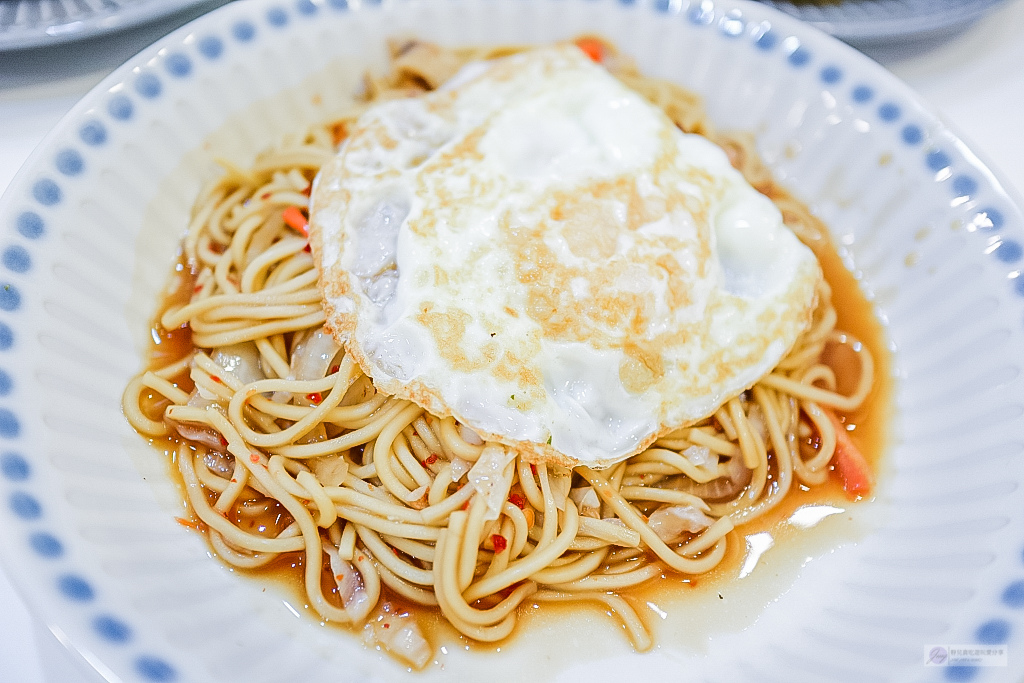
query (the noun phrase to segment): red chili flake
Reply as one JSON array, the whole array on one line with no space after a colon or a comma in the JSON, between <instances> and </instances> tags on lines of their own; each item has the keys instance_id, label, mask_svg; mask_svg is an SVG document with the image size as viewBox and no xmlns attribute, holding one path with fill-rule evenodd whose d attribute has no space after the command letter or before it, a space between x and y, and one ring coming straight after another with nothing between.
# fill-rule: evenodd
<instances>
[{"instance_id":1,"label":"red chili flake","mask_svg":"<svg viewBox=\"0 0 1024 683\"><path fill-rule=\"evenodd\" d=\"M335 577L336 581L341 581L345 578L344 575L340 574L336 574Z\"/></svg>"},{"instance_id":2,"label":"red chili flake","mask_svg":"<svg viewBox=\"0 0 1024 683\"><path fill-rule=\"evenodd\" d=\"M340 365L336 364L334 366L333 364L329 370L329 374L333 374L338 372L340 369Z\"/></svg>"},{"instance_id":3,"label":"red chili flake","mask_svg":"<svg viewBox=\"0 0 1024 683\"><path fill-rule=\"evenodd\" d=\"M303 251L307 253L311 253L311 247L309 243L308 243L304 246Z\"/></svg>"},{"instance_id":4,"label":"red chili flake","mask_svg":"<svg viewBox=\"0 0 1024 683\"><path fill-rule=\"evenodd\" d=\"M318 392L306 394L306 398L315 404L321 403L323 399L321 394Z\"/></svg>"},{"instance_id":5,"label":"red chili flake","mask_svg":"<svg viewBox=\"0 0 1024 683\"><path fill-rule=\"evenodd\" d=\"M210 379L216 383L222 383L222 381L220 377L215 375L210 375Z\"/></svg>"},{"instance_id":6,"label":"red chili flake","mask_svg":"<svg viewBox=\"0 0 1024 683\"><path fill-rule=\"evenodd\" d=\"M237 479L235 478L230 479L231 483L237 483Z\"/></svg>"},{"instance_id":7,"label":"red chili flake","mask_svg":"<svg viewBox=\"0 0 1024 683\"><path fill-rule=\"evenodd\" d=\"M536 465L532 463L530 465L530 469L533 475L537 476L537 472Z\"/></svg>"},{"instance_id":8,"label":"red chili flake","mask_svg":"<svg viewBox=\"0 0 1024 683\"><path fill-rule=\"evenodd\" d=\"M272 192L267 192L263 194L262 193L261 198L263 200L268 200L272 196Z\"/></svg>"},{"instance_id":9,"label":"red chili flake","mask_svg":"<svg viewBox=\"0 0 1024 683\"><path fill-rule=\"evenodd\" d=\"M383 626L383 628L388 629L390 628L390 624L388 623L384 623Z\"/></svg>"},{"instance_id":10,"label":"red chili flake","mask_svg":"<svg viewBox=\"0 0 1024 683\"><path fill-rule=\"evenodd\" d=\"M438 458L437 454L432 454L423 461L423 465L432 465L437 462Z\"/></svg>"},{"instance_id":11,"label":"red chili flake","mask_svg":"<svg viewBox=\"0 0 1024 683\"><path fill-rule=\"evenodd\" d=\"M400 556L399 553L398 549L394 547L391 547L392 552L397 556Z\"/></svg>"},{"instance_id":12,"label":"red chili flake","mask_svg":"<svg viewBox=\"0 0 1024 683\"><path fill-rule=\"evenodd\" d=\"M202 291L203 287L204 286L200 284L195 286L193 291L195 292L193 293L198 293Z\"/></svg>"},{"instance_id":13,"label":"red chili flake","mask_svg":"<svg viewBox=\"0 0 1024 683\"><path fill-rule=\"evenodd\" d=\"M220 443L222 447L226 447L228 446L228 442L226 438L224 436L220 435L219 436Z\"/></svg>"},{"instance_id":14,"label":"red chili flake","mask_svg":"<svg viewBox=\"0 0 1024 683\"><path fill-rule=\"evenodd\" d=\"M304 188L301 192L304 196L309 197L311 194L311 183Z\"/></svg>"},{"instance_id":15,"label":"red chili flake","mask_svg":"<svg viewBox=\"0 0 1024 683\"><path fill-rule=\"evenodd\" d=\"M523 511L525 509L526 503L525 497L517 493L512 493L509 498L509 501Z\"/></svg>"},{"instance_id":16,"label":"red chili flake","mask_svg":"<svg viewBox=\"0 0 1024 683\"><path fill-rule=\"evenodd\" d=\"M464 510L462 511L468 510L469 506L469 502L468 500L462 505L461 510Z\"/></svg>"},{"instance_id":17,"label":"red chili flake","mask_svg":"<svg viewBox=\"0 0 1024 683\"><path fill-rule=\"evenodd\" d=\"M499 534L495 534L491 536L492 544L495 552L500 553L506 550L507 546L507 539L503 536Z\"/></svg>"},{"instance_id":18,"label":"red chili flake","mask_svg":"<svg viewBox=\"0 0 1024 683\"><path fill-rule=\"evenodd\" d=\"M365 561L365 555L364 557L361 553L357 558L358 563L359 562L361 562Z\"/></svg>"},{"instance_id":19,"label":"red chili flake","mask_svg":"<svg viewBox=\"0 0 1024 683\"><path fill-rule=\"evenodd\" d=\"M250 456L250 461L253 463L259 463L260 461L260 456L255 453L251 453Z\"/></svg>"}]
</instances>

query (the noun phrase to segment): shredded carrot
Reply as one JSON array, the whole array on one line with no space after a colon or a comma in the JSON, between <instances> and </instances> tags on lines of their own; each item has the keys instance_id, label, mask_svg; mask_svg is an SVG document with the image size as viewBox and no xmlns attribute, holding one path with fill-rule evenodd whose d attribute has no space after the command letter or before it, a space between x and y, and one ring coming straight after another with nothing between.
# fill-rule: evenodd
<instances>
[{"instance_id":1,"label":"shredded carrot","mask_svg":"<svg viewBox=\"0 0 1024 683\"><path fill-rule=\"evenodd\" d=\"M182 526L193 529L197 531L204 532L207 530L207 525L200 520L195 520L176 517L175 520Z\"/></svg>"},{"instance_id":2,"label":"shredded carrot","mask_svg":"<svg viewBox=\"0 0 1024 683\"><path fill-rule=\"evenodd\" d=\"M345 121L338 121L331 128L332 138L332 142L336 145L340 144L345 139L348 137L348 123Z\"/></svg>"},{"instance_id":3,"label":"shredded carrot","mask_svg":"<svg viewBox=\"0 0 1024 683\"><path fill-rule=\"evenodd\" d=\"M309 233L308 228L308 220L299 207L295 206L290 206L283 210L282 216L285 222L288 226L308 237Z\"/></svg>"},{"instance_id":4,"label":"shredded carrot","mask_svg":"<svg viewBox=\"0 0 1024 683\"><path fill-rule=\"evenodd\" d=\"M850 438L845 426L832 411L822 408L823 411L832 424L836 433L836 446L833 461L836 471L848 496L853 499L870 495L874 483L872 470L864 455Z\"/></svg>"},{"instance_id":5,"label":"shredded carrot","mask_svg":"<svg viewBox=\"0 0 1024 683\"><path fill-rule=\"evenodd\" d=\"M575 41L576 46L581 50L594 62L599 63L603 61L605 54L605 46L601 41L595 38L583 37Z\"/></svg>"}]
</instances>

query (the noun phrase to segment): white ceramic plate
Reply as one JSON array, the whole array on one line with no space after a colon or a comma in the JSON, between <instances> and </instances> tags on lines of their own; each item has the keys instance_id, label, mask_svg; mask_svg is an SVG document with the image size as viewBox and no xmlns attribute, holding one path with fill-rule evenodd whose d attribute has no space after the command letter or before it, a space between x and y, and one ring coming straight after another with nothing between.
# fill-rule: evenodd
<instances>
[{"instance_id":1,"label":"white ceramic plate","mask_svg":"<svg viewBox=\"0 0 1024 683\"><path fill-rule=\"evenodd\" d=\"M206 4L207 11L216 0L0 0L0 51L49 46L90 38L125 29L198 8L191 16L197 16Z\"/></svg>"},{"instance_id":2,"label":"white ceramic plate","mask_svg":"<svg viewBox=\"0 0 1024 683\"><path fill-rule=\"evenodd\" d=\"M611 0L456 0L376 3L339 0L249 0L224 7L163 39L113 74L78 104L33 155L0 202L0 549L12 578L36 613L78 653L111 681L165 681L562 680L607 680L810 681L1006 680L1024 670L1024 496L1022 355L1024 218L990 171L892 75L837 41L764 5L728 0L665 4ZM224 156L242 164L285 132L327 116L344 102L364 66L384 67L384 36L411 33L448 43L550 41L592 31L610 36L650 74L668 77L703 94L718 126L751 130L776 174L827 221L887 327L897 377L892 441L875 499L828 518L797 539L765 553L750 576L677 607L659 627L660 645L652 654L634 655L611 620L593 609L542 622L496 654L476 654L449 646L425 674L413 675L343 632L321 626L286 594L235 575L211 558L202 539L173 522L182 504L161 460L127 427L118 400L125 382L139 369L149 320L199 185L216 172L211 157ZM958 644L1010 649L1008 668L924 666L925 647Z\"/></svg>"},{"instance_id":3,"label":"white ceramic plate","mask_svg":"<svg viewBox=\"0 0 1024 683\"><path fill-rule=\"evenodd\" d=\"M817 2L793 0L760 0L766 3L812 24L836 37L853 44L865 46L904 41L910 38L924 37L955 30L971 23L1005 0L821 0Z\"/></svg>"}]
</instances>

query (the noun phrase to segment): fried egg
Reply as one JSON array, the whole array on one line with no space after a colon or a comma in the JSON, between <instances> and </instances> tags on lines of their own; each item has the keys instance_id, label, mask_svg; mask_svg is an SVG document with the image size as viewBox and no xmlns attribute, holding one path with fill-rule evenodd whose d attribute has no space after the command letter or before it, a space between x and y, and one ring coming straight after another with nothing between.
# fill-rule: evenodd
<instances>
[{"instance_id":1,"label":"fried egg","mask_svg":"<svg viewBox=\"0 0 1024 683\"><path fill-rule=\"evenodd\" d=\"M538 49L466 67L442 88L419 97L379 103L359 118L336 157L319 173L311 200L311 235L330 331L382 391L413 401L438 416L453 416L486 439L502 442L530 459L565 465L609 466L644 449L661 435L704 418L773 369L810 323L821 272L814 255L783 224L779 210L733 169L723 151L705 138L680 132L661 112L571 45Z\"/></svg>"}]
</instances>

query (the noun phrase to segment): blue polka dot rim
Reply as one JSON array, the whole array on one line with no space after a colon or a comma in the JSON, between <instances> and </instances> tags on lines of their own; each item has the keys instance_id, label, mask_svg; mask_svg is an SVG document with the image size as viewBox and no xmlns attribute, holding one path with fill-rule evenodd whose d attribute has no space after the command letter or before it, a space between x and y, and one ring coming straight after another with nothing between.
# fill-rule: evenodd
<instances>
[{"instance_id":1,"label":"blue polka dot rim","mask_svg":"<svg viewBox=\"0 0 1024 683\"><path fill-rule=\"evenodd\" d=\"M77 602L91 602L95 597L95 593L90 583L83 578L73 574L64 574L57 578L57 585L58 591L70 600Z\"/></svg>"},{"instance_id":2,"label":"blue polka dot rim","mask_svg":"<svg viewBox=\"0 0 1024 683\"><path fill-rule=\"evenodd\" d=\"M112 642L121 644L129 642L132 638L132 630L126 623L119 619L108 615L100 615L93 620L93 626L95 631L106 640Z\"/></svg>"}]
</instances>

